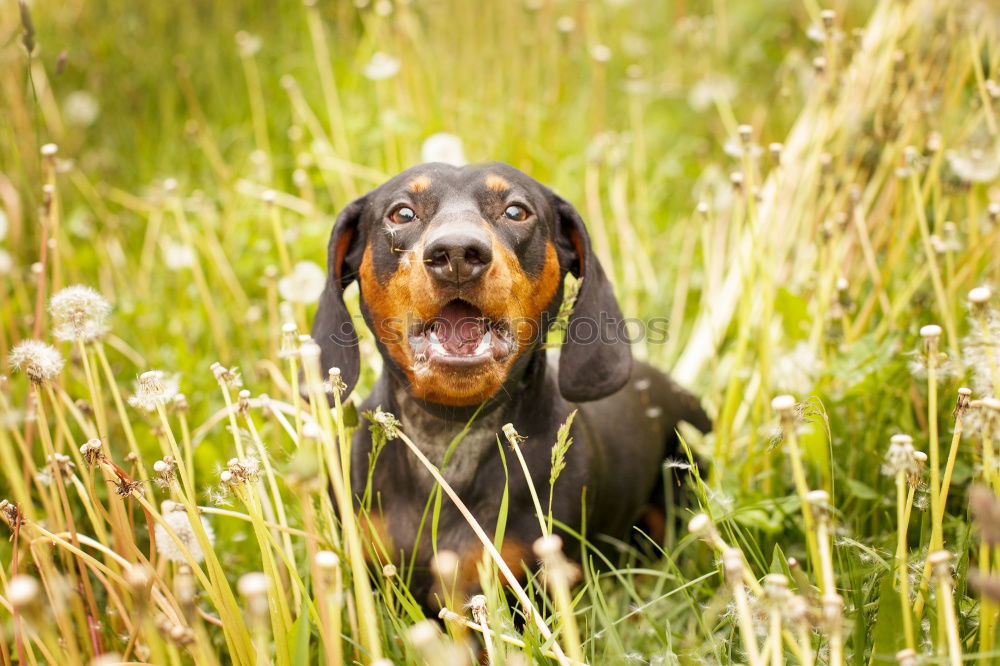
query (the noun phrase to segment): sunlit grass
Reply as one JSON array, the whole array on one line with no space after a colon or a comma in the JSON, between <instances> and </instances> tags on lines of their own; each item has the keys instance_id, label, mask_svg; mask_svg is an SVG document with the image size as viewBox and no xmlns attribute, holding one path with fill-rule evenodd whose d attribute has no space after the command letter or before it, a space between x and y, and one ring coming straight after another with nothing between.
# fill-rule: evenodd
<instances>
[{"instance_id":1,"label":"sunlit grass","mask_svg":"<svg viewBox=\"0 0 1000 666\"><path fill-rule=\"evenodd\" d=\"M0 663L87 663L98 654L155 664L475 663L481 648L491 663L916 663L990 663L998 658L998 600L978 593L999 586L1000 394L1000 253L998 22L986 5L921 1L815 5L534 2L247 3L244 7L36 1L22 16L9 5L0 22L0 375L0 511L12 538L0 542ZM535 546L545 574L518 579L495 552L478 565L481 594L470 599L453 553L434 558L442 621L428 621L406 586L413 568L388 554L368 513L376 498L351 511L348 450L357 412L304 333L323 279L327 237L335 211L394 172L454 143L423 143L439 131L457 136L467 160L506 160L552 186L581 209L627 316L669 316L669 340L635 348L702 397L716 424L712 435L683 431L686 446L706 464L688 488L668 488L692 509L669 502L665 543L641 534L604 554L587 541L578 569L550 536ZM522 443L512 431L503 446L509 474L522 474L519 445L554 447L553 465L570 442ZM362 396L381 366L371 338L363 334ZM433 534L440 505L457 499L442 485L427 501L424 528ZM503 527L479 535L488 553L502 541ZM536 518L549 534L553 517L536 495ZM382 436L399 427L391 415L381 414ZM419 447L403 434L382 445Z\"/></svg>"}]
</instances>

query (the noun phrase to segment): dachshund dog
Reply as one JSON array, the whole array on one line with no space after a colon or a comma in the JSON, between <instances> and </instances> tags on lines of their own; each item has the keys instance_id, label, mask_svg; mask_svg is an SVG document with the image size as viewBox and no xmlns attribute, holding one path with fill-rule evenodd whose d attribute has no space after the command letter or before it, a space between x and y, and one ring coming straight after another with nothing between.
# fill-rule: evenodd
<instances>
[{"instance_id":1,"label":"dachshund dog","mask_svg":"<svg viewBox=\"0 0 1000 666\"><path fill-rule=\"evenodd\" d=\"M328 276L311 332L321 349L322 368L338 367L349 394L358 380L360 364L357 334L342 294L351 281L359 282L361 312L385 361L382 374L361 407L362 414L380 407L400 419L402 429L441 472L489 534L496 528L505 486L509 494L502 555L515 572L532 560L531 545L542 534L525 476L501 448L503 425L510 423L524 439L520 446L543 508L550 502L555 521L578 533L624 538L662 490L662 463L679 448L675 428L683 420L706 433L712 425L696 400L660 371L633 359L621 312L610 283L592 248L583 220L571 204L523 173L501 162L461 167L431 162L407 170L347 206L337 218L328 246ZM402 443L391 441L373 457L369 425L364 420L352 437L352 492L362 493L370 479L371 516L388 559L415 564L411 587L418 602L430 604L432 546L429 526L419 529L435 480ZM483 547L456 508L443 501L436 530L436 550L451 549L460 556L460 571L473 584ZM545 350L546 333L559 316L566 273L581 279L558 356ZM577 409L570 433L573 440L549 499L551 452L559 427ZM565 536L568 554L577 556L579 537Z\"/></svg>"}]
</instances>

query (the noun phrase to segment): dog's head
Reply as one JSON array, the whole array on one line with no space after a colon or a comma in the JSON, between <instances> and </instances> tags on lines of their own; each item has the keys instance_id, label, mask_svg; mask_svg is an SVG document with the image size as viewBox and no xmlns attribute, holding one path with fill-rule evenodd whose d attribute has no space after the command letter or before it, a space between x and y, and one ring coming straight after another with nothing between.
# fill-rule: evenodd
<instances>
[{"instance_id":1,"label":"dog's head","mask_svg":"<svg viewBox=\"0 0 1000 666\"><path fill-rule=\"evenodd\" d=\"M343 289L355 279L359 281L362 312L384 355L407 379L413 396L439 404L457 406L475 405L499 392L516 360L537 346L562 302L563 276L570 271L582 280L560 354L559 391L570 401L590 401L617 391L628 380L631 364L630 347L620 332L621 313L608 280L593 251L583 220L572 206L533 179L508 165L497 163L461 167L433 163L412 167L347 206L337 218L328 247L328 277L311 333L321 347L323 368L339 367L350 391L358 378L360 364L356 332L343 300Z\"/></svg>"}]
</instances>

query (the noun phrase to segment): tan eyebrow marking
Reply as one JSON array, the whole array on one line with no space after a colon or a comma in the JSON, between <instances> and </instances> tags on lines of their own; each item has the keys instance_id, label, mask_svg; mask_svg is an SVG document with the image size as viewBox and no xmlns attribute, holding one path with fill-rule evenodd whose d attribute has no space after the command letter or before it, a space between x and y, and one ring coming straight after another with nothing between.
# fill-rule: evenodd
<instances>
[{"instance_id":1,"label":"tan eyebrow marking","mask_svg":"<svg viewBox=\"0 0 1000 666\"><path fill-rule=\"evenodd\" d=\"M485 183L489 189L498 192L505 191L510 189L510 184L501 176L494 174L489 174L486 176Z\"/></svg>"},{"instance_id":2,"label":"tan eyebrow marking","mask_svg":"<svg viewBox=\"0 0 1000 666\"><path fill-rule=\"evenodd\" d=\"M424 174L413 179L407 186L407 188L410 192L415 193L423 192L429 188L432 182L430 178Z\"/></svg>"}]
</instances>

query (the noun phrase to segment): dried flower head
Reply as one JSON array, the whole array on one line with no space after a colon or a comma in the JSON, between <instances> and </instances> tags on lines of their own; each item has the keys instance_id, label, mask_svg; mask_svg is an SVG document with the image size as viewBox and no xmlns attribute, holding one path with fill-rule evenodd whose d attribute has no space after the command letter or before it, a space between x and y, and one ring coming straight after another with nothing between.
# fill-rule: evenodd
<instances>
[{"instance_id":1,"label":"dried flower head","mask_svg":"<svg viewBox=\"0 0 1000 666\"><path fill-rule=\"evenodd\" d=\"M232 458L227 461L227 468L219 475L223 485L231 487L240 484L252 484L256 482L259 477L261 466L260 461L253 456L244 458Z\"/></svg>"},{"instance_id":2,"label":"dried flower head","mask_svg":"<svg viewBox=\"0 0 1000 666\"><path fill-rule=\"evenodd\" d=\"M391 413L382 411L381 407L377 407L375 411L364 414L371 424L370 429L374 434L379 435L387 441L395 440L398 436L398 431L401 425L400 421Z\"/></svg>"},{"instance_id":3,"label":"dried flower head","mask_svg":"<svg viewBox=\"0 0 1000 666\"><path fill-rule=\"evenodd\" d=\"M913 438L903 433L891 436L890 443L882 469L883 473L889 476L894 476L900 473L909 475L919 471L919 465L914 456Z\"/></svg>"},{"instance_id":4,"label":"dried flower head","mask_svg":"<svg viewBox=\"0 0 1000 666\"><path fill-rule=\"evenodd\" d=\"M969 401L969 408L965 415L965 426L968 431L978 437L991 440L1000 440L1000 400L992 397Z\"/></svg>"},{"instance_id":5,"label":"dried flower head","mask_svg":"<svg viewBox=\"0 0 1000 666\"><path fill-rule=\"evenodd\" d=\"M13 530L18 529L23 519L23 514L17 505L5 499L0 500L0 516L8 525Z\"/></svg>"},{"instance_id":6,"label":"dried flower head","mask_svg":"<svg viewBox=\"0 0 1000 666\"><path fill-rule=\"evenodd\" d=\"M297 325L293 322L287 322L282 325L281 342L279 353L280 358L293 358L298 356L299 350L299 345L298 341L299 333Z\"/></svg>"},{"instance_id":7,"label":"dried flower head","mask_svg":"<svg viewBox=\"0 0 1000 666\"><path fill-rule=\"evenodd\" d=\"M89 465L95 465L104 460L105 456L103 450L103 445L101 439L91 439L80 447L81 456L84 462Z\"/></svg>"},{"instance_id":8,"label":"dried flower head","mask_svg":"<svg viewBox=\"0 0 1000 666\"><path fill-rule=\"evenodd\" d=\"M78 285L65 288L56 293L49 301L49 311L53 318L53 335L60 340L89 342L99 337L107 331L106 320L111 311L111 305L99 292L87 286Z\"/></svg>"},{"instance_id":9,"label":"dried flower head","mask_svg":"<svg viewBox=\"0 0 1000 666\"><path fill-rule=\"evenodd\" d=\"M347 384L343 381L340 368L336 367L331 367L328 371L328 375L327 379L324 383L324 391L328 394L338 396L342 396L347 389Z\"/></svg>"},{"instance_id":10,"label":"dried flower head","mask_svg":"<svg viewBox=\"0 0 1000 666\"><path fill-rule=\"evenodd\" d=\"M8 358L9 364L16 369L25 373L32 382L39 385L56 378L61 372L64 366L64 360L60 353L52 346L37 340L23 340L13 347Z\"/></svg>"},{"instance_id":11,"label":"dried flower head","mask_svg":"<svg viewBox=\"0 0 1000 666\"><path fill-rule=\"evenodd\" d=\"M68 456L57 452L52 456L48 456L47 461L48 465L53 472L57 472L64 476L70 475L75 466L75 465Z\"/></svg>"},{"instance_id":12,"label":"dried flower head","mask_svg":"<svg viewBox=\"0 0 1000 666\"><path fill-rule=\"evenodd\" d=\"M977 393L991 395L996 391L997 373L1000 368L1000 315L989 303L991 296L988 287L980 287L970 291L969 296L970 307L969 332L962 340L962 350L964 363L971 369L973 386Z\"/></svg>"},{"instance_id":13,"label":"dried flower head","mask_svg":"<svg viewBox=\"0 0 1000 666\"><path fill-rule=\"evenodd\" d=\"M164 458L153 463L154 481L159 488L168 489L172 486L176 479L176 474L178 466L177 463L172 456L164 456Z\"/></svg>"},{"instance_id":14,"label":"dried flower head","mask_svg":"<svg viewBox=\"0 0 1000 666\"><path fill-rule=\"evenodd\" d=\"M168 560L179 563L187 563L183 549L187 550L196 563L204 560L204 554L186 510L183 506L171 501L165 501L162 505L162 522L157 522L154 531L157 550L160 555ZM214 540L214 533L206 519L201 517L202 524L210 545ZM176 536L176 542L171 535L170 531Z\"/></svg>"},{"instance_id":15,"label":"dried flower head","mask_svg":"<svg viewBox=\"0 0 1000 666\"><path fill-rule=\"evenodd\" d=\"M213 374L218 382L225 387L238 389L242 387L242 381L240 371L238 367L227 368L220 363L214 362L211 366Z\"/></svg>"},{"instance_id":16,"label":"dried flower head","mask_svg":"<svg viewBox=\"0 0 1000 666\"><path fill-rule=\"evenodd\" d=\"M157 407L169 403L177 393L176 383L168 380L162 371L154 370L143 373L139 376L136 393L128 400L131 406L149 411L155 411Z\"/></svg>"}]
</instances>

